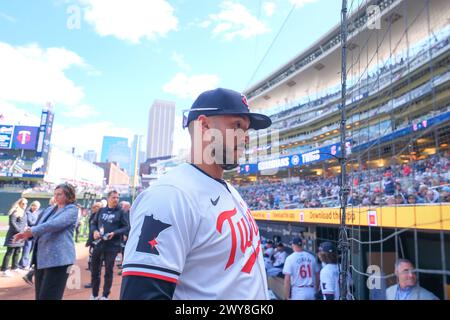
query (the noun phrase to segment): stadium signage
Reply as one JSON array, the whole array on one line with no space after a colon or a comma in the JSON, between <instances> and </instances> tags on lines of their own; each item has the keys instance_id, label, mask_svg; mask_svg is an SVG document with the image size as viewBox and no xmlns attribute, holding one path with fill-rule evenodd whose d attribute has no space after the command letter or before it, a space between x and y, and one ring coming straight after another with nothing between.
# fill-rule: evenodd
<instances>
[{"instance_id":1,"label":"stadium signage","mask_svg":"<svg viewBox=\"0 0 450 320\"><path fill-rule=\"evenodd\" d=\"M302 162L306 164L307 163L315 161L320 160L320 151L318 150L316 150L311 152L303 154L302 155Z\"/></svg>"},{"instance_id":2,"label":"stadium signage","mask_svg":"<svg viewBox=\"0 0 450 320\"><path fill-rule=\"evenodd\" d=\"M0 149L8 149L31 150L35 150L37 141L39 127L24 126L4 125L0 125Z\"/></svg>"},{"instance_id":3,"label":"stadium signage","mask_svg":"<svg viewBox=\"0 0 450 320\"><path fill-rule=\"evenodd\" d=\"M38 127L22 126L15 126L12 147L13 149L28 150L35 150L36 148L37 139L38 131Z\"/></svg>"},{"instance_id":4,"label":"stadium signage","mask_svg":"<svg viewBox=\"0 0 450 320\"><path fill-rule=\"evenodd\" d=\"M285 157L283 158L276 159L260 162L258 164L258 170L261 171L266 170L279 168L286 167L290 166L290 157Z\"/></svg>"},{"instance_id":5,"label":"stadium signage","mask_svg":"<svg viewBox=\"0 0 450 320\"><path fill-rule=\"evenodd\" d=\"M386 206L373 208L363 207L349 207L347 214L347 224L355 226L365 226L395 228L407 228L429 230L450 230L450 205L446 204L436 205L427 205L426 204L412 206L408 205ZM277 221L300 223L309 223L317 225L340 225L340 215L339 208L305 208L301 209L279 210L264 211L266 210L252 211L253 216L256 220Z\"/></svg>"},{"instance_id":6,"label":"stadium signage","mask_svg":"<svg viewBox=\"0 0 450 320\"><path fill-rule=\"evenodd\" d=\"M10 125L1 125L0 128L0 149L9 149L11 148L12 138L14 130L14 126Z\"/></svg>"},{"instance_id":7,"label":"stadium signage","mask_svg":"<svg viewBox=\"0 0 450 320\"><path fill-rule=\"evenodd\" d=\"M339 156L340 150L340 143L327 146L317 149L316 149L303 154L296 154L280 158L262 161L257 163L257 165L253 164L244 164L240 165L237 170L238 174L252 174L263 171L281 168L301 166L303 164L307 164L318 161L323 161L335 157ZM346 141L347 149L347 153L351 153L351 143Z\"/></svg>"},{"instance_id":8,"label":"stadium signage","mask_svg":"<svg viewBox=\"0 0 450 320\"><path fill-rule=\"evenodd\" d=\"M257 165L255 164L244 164L237 167L237 173L240 174L253 174L257 173L258 169Z\"/></svg>"}]
</instances>

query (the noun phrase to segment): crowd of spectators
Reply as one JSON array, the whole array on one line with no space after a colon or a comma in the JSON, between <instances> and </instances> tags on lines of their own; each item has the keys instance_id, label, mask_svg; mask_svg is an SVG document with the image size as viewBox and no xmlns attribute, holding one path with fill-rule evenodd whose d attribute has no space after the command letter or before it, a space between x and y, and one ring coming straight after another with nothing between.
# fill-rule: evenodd
<instances>
[{"instance_id":1,"label":"crowd of spectators","mask_svg":"<svg viewBox=\"0 0 450 320\"><path fill-rule=\"evenodd\" d=\"M28 193L52 193L57 185L53 183L42 181L37 182L35 181L28 181L10 180L0 181L0 191L5 191L22 192L24 191ZM105 187L98 186L84 185L80 185L74 184L77 194L90 193L102 194L106 193L109 189Z\"/></svg>"},{"instance_id":2,"label":"crowd of spectators","mask_svg":"<svg viewBox=\"0 0 450 320\"><path fill-rule=\"evenodd\" d=\"M13 159L0 159L0 173L6 173L13 174L17 173L24 174L43 174L43 170L42 166L33 169L32 164L38 159L26 159L17 158Z\"/></svg>"},{"instance_id":3,"label":"crowd of spectators","mask_svg":"<svg viewBox=\"0 0 450 320\"><path fill-rule=\"evenodd\" d=\"M393 165L369 170L351 171L348 176L351 191L348 197L348 206L371 206L450 202L450 153L439 156L435 155L423 160L419 160L409 164ZM339 206L340 176L315 177L302 177L294 182L264 180L249 184L238 186L239 191L252 210L335 207Z\"/></svg>"},{"instance_id":4,"label":"crowd of spectators","mask_svg":"<svg viewBox=\"0 0 450 320\"><path fill-rule=\"evenodd\" d=\"M14 160L8 159L4 160L0 160L0 173L5 173L9 172L14 162Z\"/></svg>"}]
</instances>

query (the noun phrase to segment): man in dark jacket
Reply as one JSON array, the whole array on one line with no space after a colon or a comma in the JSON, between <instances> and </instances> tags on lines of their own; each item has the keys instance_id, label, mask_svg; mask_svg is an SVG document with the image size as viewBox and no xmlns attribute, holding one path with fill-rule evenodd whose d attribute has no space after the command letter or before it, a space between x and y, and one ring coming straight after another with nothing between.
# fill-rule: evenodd
<instances>
[{"instance_id":1,"label":"man in dark jacket","mask_svg":"<svg viewBox=\"0 0 450 320\"><path fill-rule=\"evenodd\" d=\"M99 211L92 224L93 236L95 247L92 256L92 293L91 300L107 300L111 289L113 278L113 271L115 259L121 248L122 237L129 232L129 225L128 220L122 210L118 205L119 201L119 193L115 191L108 192L107 206ZM103 296L98 299L102 261L103 259L105 263L105 270Z\"/></svg>"},{"instance_id":2,"label":"man in dark jacket","mask_svg":"<svg viewBox=\"0 0 450 320\"><path fill-rule=\"evenodd\" d=\"M91 210L88 220L88 238L86 242L85 246L89 248L88 266L87 270L91 271L92 273L92 255L95 244L93 244L93 231L92 226L94 222L97 218L97 214L100 210L102 208L102 204L101 202L97 202L92 205L90 212ZM90 283L83 286L86 288L92 288L92 284Z\"/></svg>"}]
</instances>

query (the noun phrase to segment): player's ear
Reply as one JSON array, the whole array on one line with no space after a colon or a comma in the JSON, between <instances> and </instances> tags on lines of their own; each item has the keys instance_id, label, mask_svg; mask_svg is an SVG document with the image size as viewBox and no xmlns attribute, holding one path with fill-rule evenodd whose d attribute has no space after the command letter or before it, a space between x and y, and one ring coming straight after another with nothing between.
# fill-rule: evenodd
<instances>
[{"instance_id":1,"label":"player's ear","mask_svg":"<svg viewBox=\"0 0 450 320\"><path fill-rule=\"evenodd\" d=\"M189 133L193 138L196 134L201 136L202 137L205 132L205 131L209 129L208 117L204 116L205 115L200 115L198 118L193 121L191 121L188 127Z\"/></svg>"},{"instance_id":2,"label":"player's ear","mask_svg":"<svg viewBox=\"0 0 450 320\"><path fill-rule=\"evenodd\" d=\"M198 120L200 124L203 132L211 128L210 121L211 119L204 115L200 115L197 119L197 122Z\"/></svg>"}]
</instances>

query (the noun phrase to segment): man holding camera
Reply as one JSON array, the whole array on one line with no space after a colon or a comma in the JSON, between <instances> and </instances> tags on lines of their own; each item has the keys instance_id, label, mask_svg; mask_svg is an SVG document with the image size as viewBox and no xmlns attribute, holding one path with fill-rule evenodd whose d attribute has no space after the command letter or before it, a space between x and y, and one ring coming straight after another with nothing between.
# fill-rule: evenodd
<instances>
[{"instance_id":1,"label":"man holding camera","mask_svg":"<svg viewBox=\"0 0 450 320\"><path fill-rule=\"evenodd\" d=\"M108 192L107 206L99 211L96 218L92 223L93 237L94 241L92 242L95 246L92 255L92 291L91 300L107 300L112 286L113 274L113 270L116 256L121 250L122 235L129 233L129 225L127 217L119 205L119 193L115 191ZM98 296L100 284L101 269L103 260L105 265L103 296L99 298Z\"/></svg>"}]
</instances>

